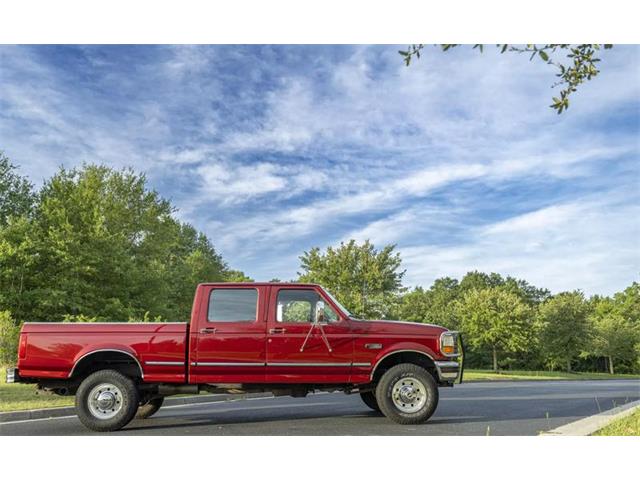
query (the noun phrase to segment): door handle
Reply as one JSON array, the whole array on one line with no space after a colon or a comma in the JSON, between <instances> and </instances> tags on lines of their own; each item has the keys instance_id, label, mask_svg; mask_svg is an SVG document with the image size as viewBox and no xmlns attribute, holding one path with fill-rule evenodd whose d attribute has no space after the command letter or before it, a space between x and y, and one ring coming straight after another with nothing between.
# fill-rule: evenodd
<instances>
[{"instance_id":1,"label":"door handle","mask_svg":"<svg viewBox=\"0 0 640 480\"><path fill-rule=\"evenodd\" d=\"M203 328L199 330L199 333L204 334L212 334L216 332L216 328L209 327L207 328Z\"/></svg>"},{"instance_id":2,"label":"door handle","mask_svg":"<svg viewBox=\"0 0 640 480\"><path fill-rule=\"evenodd\" d=\"M271 334L274 334L285 333L285 328L273 328L269 330L270 335Z\"/></svg>"}]
</instances>

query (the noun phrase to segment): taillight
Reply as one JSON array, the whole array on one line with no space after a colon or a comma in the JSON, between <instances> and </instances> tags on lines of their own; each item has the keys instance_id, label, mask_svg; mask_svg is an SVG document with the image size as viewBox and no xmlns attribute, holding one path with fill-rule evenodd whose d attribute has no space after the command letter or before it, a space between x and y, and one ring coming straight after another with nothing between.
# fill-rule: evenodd
<instances>
[{"instance_id":1,"label":"taillight","mask_svg":"<svg viewBox=\"0 0 640 480\"><path fill-rule=\"evenodd\" d=\"M27 338L27 334L21 334L19 344L18 355L20 359L24 359L26 356Z\"/></svg>"}]
</instances>

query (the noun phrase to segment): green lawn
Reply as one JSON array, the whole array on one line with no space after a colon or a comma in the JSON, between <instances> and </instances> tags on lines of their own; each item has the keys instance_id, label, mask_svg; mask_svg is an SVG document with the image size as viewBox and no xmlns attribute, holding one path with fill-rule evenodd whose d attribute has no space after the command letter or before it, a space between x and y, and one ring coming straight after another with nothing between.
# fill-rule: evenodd
<instances>
[{"instance_id":1,"label":"green lawn","mask_svg":"<svg viewBox=\"0 0 640 480\"><path fill-rule=\"evenodd\" d=\"M53 407L69 406L74 404L74 397L71 396L67 397L45 394L37 394L35 384L5 384L5 369L3 366L0 370L0 411L24 410Z\"/></svg>"},{"instance_id":2,"label":"green lawn","mask_svg":"<svg viewBox=\"0 0 640 480\"><path fill-rule=\"evenodd\" d=\"M614 422L606 427L593 434L596 436L640 436L640 409L637 409L634 413L627 417Z\"/></svg>"},{"instance_id":3,"label":"green lawn","mask_svg":"<svg viewBox=\"0 0 640 480\"><path fill-rule=\"evenodd\" d=\"M569 373L552 371L504 371L496 373L491 370L485 370L465 369L463 381L494 381L517 380L595 380L618 379L640 379L640 375L619 374L613 375L605 373L575 372Z\"/></svg>"},{"instance_id":4,"label":"green lawn","mask_svg":"<svg viewBox=\"0 0 640 480\"><path fill-rule=\"evenodd\" d=\"M35 384L5 384L5 367L0 370L0 411L26 410L51 407L70 406L74 404L74 398L70 396L66 397L46 394L37 394ZM519 380L585 380L623 378L627 379L640 378L640 375L612 375L601 373L567 373L542 371L538 372L518 371L501 372L497 374L489 370L469 370L464 371L464 381L496 381Z\"/></svg>"}]
</instances>

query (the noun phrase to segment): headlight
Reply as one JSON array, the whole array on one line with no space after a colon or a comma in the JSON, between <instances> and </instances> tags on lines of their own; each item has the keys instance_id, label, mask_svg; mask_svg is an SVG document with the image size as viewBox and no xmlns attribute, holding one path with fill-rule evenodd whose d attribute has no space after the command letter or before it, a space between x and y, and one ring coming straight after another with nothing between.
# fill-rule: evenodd
<instances>
[{"instance_id":1,"label":"headlight","mask_svg":"<svg viewBox=\"0 0 640 480\"><path fill-rule=\"evenodd\" d=\"M440 349L443 354L447 356L456 356L460 353L457 351L458 341L457 343L458 332L449 331L441 334L440 341Z\"/></svg>"}]
</instances>

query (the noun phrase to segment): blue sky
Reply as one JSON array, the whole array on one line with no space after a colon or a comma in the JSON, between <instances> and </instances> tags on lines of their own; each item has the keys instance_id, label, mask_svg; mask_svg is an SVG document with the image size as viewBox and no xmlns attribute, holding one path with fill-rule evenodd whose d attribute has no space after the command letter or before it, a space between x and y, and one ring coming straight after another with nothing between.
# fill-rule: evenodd
<instances>
[{"instance_id":1,"label":"blue sky","mask_svg":"<svg viewBox=\"0 0 640 480\"><path fill-rule=\"evenodd\" d=\"M433 48L408 69L392 46L4 46L0 47L0 147L37 186L61 165L72 167L86 162L134 168L147 174L150 185L178 206L177 216L205 232L230 265L259 280L295 278L300 254L314 246L326 247L350 238L371 240L378 246L396 242L403 259L406 285L430 285L435 278L446 275L457 277L472 269L518 276L555 292L579 288L588 293L612 294L640 277L640 47L617 47L604 53L599 77L580 89L567 112L559 117L549 107L555 77L553 68L519 55L501 55L489 47L482 55L465 47L444 54Z\"/></svg>"}]
</instances>

